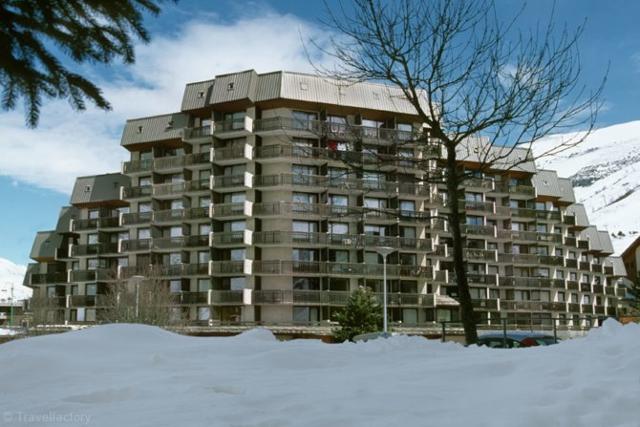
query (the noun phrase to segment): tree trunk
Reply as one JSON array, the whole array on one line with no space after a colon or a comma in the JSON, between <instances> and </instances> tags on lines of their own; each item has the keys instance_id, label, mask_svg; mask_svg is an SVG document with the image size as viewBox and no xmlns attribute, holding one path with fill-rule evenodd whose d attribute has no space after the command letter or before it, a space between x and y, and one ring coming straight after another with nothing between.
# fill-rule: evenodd
<instances>
[{"instance_id":1,"label":"tree trunk","mask_svg":"<svg viewBox=\"0 0 640 427\"><path fill-rule=\"evenodd\" d=\"M449 212L449 228L452 234L453 246L453 260L458 290L458 298L460 305L461 318L463 325L467 344L474 344L477 340L477 329L472 301L470 294L465 265L463 241L461 229L461 216L459 202L459 182L461 179L457 169L456 152L456 147L452 144L447 144L447 161L446 165L447 177L447 193Z\"/></svg>"}]
</instances>

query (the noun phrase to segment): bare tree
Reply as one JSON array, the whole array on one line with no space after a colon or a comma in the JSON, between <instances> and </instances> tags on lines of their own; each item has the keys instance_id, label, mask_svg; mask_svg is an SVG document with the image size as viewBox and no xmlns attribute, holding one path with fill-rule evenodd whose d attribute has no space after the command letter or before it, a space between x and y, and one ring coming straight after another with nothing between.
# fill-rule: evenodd
<instances>
[{"instance_id":1,"label":"bare tree","mask_svg":"<svg viewBox=\"0 0 640 427\"><path fill-rule=\"evenodd\" d=\"M547 24L525 34L516 30L519 15L507 21L500 20L492 0L405 0L394 2L375 0L353 0L350 7L328 8L328 19L324 22L335 35L329 48L314 45L333 56L338 64L334 69L318 69L323 74L341 82L374 81L385 82L398 89L413 107L425 127L410 139L400 142L427 150L439 143L443 151L436 174L427 161L414 160L414 167L423 167L424 175L415 179L427 183L439 183L446 186L448 212L443 213L452 235L454 269L466 341L471 344L477 340L476 321L469 289L465 260L464 207L459 199L464 193L465 181L475 173L506 173L534 161L531 146L548 134L579 128L587 131L538 154L538 158L554 154L582 142L593 128L605 77L599 87L590 90L580 83L581 69L577 45L584 26L571 30L555 28L553 10ZM471 169L462 166L461 159L472 164Z\"/></svg>"},{"instance_id":2,"label":"bare tree","mask_svg":"<svg viewBox=\"0 0 640 427\"><path fill-rule=\"evenodd\" d=\"M141 323L159 326L167 326L172 322L171 309L175 302L167 281L151 275L139 280L116 280L110 284L107 292L104 297L104 309L100 320L110 323Z\"/></svg>"}]
</instances>

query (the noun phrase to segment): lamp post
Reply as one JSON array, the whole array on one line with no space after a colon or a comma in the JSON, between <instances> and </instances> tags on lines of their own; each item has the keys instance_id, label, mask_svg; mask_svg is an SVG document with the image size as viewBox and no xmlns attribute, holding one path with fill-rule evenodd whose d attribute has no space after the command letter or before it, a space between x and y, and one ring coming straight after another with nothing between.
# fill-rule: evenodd
<instances>
[{"instance_id":1,"label":"lamp post","mask_svg":"<svg viewBox=\"0 0 640 427\"><path fill-rule=\"evenodd\" d=\"M138 320L139 314L139 289L140 283L143 279L144 281L144 276L136 275L135 275L130 278L135 281L135 316L136 320Z\"/></svg>"},{"instance_id":2,"label":"lamp post","mask_svg":"<svg viewBox=\"0 0 640 427\"><path fill-rule=\"evenodd\" d=\"M387 303L387 256L392 253L395 252L395 248L389 247L384 246L376 248L376 252L383 257L383 331L384 335L387 335L388 331Z\"/></svg>"}]
</instances>

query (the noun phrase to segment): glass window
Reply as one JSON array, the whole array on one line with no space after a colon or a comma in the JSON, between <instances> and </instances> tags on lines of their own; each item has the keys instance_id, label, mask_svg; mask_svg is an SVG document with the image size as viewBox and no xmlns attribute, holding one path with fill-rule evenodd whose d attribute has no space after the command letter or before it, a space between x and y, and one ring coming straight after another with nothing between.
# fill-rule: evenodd
<instances>
[{"instance_id":1,"label":"glass window","mask_svg":"<svg viewBox=\"0 0 640 427\"><path fill-rule=\"evenodd\" d=\"M340 206L348 206L348 196L340 195L330 195L329 200L329 201L331 205Z\"/></svg>"},{"instance_id":2,"label":"glass window","mask_svg":"<svg viewBox=\"0 0 640 427\"><path fill-rule=\"evenodd\" d=\"M316 194L306 193L293 193L292 197L292 201L295 203L303 203L308 204L317 203L317 196Z\"/></svg>"},{"instance_id":3,"label":"glass window","mask_svg":"<svg viewBox=\"0 0 640 427\"><path fill-rule=\"evenodd\" d=\"M309 129L309 130L313 129L314 121L317 120L317 114L312 112L296 111L292 111L293 127L296 129Z\"/></svg>"},{"instance_id":4,"label":"glass window","mask_svg":"<svg viewBox=\"0 0 640 427\"><path fill-rule=\"evenodd\" d=\"M117 259L117 265L120 267L127 267L129 264L129 258L127 257L122 257Z\"/></svg>"},{"instance_id":5,"label":"glass window","mask_svg":"<svg viewBox=\"0 0 640 427\"><path fill-rule=\"evenodd\" d=\"M170 292L173 293L177 293L182 291L182 284L181 280L171 280L170 283Z\"/></svg>"},{"instance_id":6,"label":"glass window","mask_svg":"<svg viewBox=\"0 0 640 427\"><path fill-rule=\"evenodd\" d=\"M230 231L244 231L246 227L246 221L244 220L240 220L236 221L231 221L230 224Z\"/></svg>"},{"instance_id":7,"label":"glass window","mask_svg":"<svg viewBox=\"0 0 640 427\"><path fill-rule=\"evenodd\" d=\"M244 289L245 285L245 277L234 277L230 278L230 289L233 290L240 290Z\"/></svg>"},{"instance_id":8,"label":"glass window","mask_svg":"<svg viewBox=\"0 0 640 427\"><path fill-rule=\"evenodd\" d=\"M88 244L97 244L98 242L98 234L96 233L91 233L93 234L88 234L87 238L88 240Z\"/></svg>"},{"instance_id":9,"label":"glass window","mask_svg":"<svg viewBox=\"0 0 640 427\"><path fill-rule=\"evenodd\" d=\"M198 307L198 320L201 321L208 321L211 317L211 311L210 307L202 306L204 307Z\"/></svg>"},{"instance_id":10,"label":"glass window","mask_svg":"<svg viewBox=\"0 0 640 427\"><path fill-rule=\"evenodd\" d=\"M385 228L384 226L372 225L365 225L364 230L364 231L366 235L379 236L385 236Z\"/></svg>"},{"instance_id":11,"label":"glass window","mask_svg":"<svg viewBox=\"0 0 640 427\"><path fill-rule=\"evenodd\" d=\"M349 228L348 223L329 223L329 232L332 234L348 234L349 230Z\"/></svg>"},{"instance_id":12,"label":"glass window","mask_svg":"<svg viewBox=\"0 0 640 427\"><path fill-rule=\"evenodd\" d=\"M293 221L292 224L292 228L294 232L299 232L308 233L317 232L318 230L318 224L317 222L307 221Z\"/></svg>"},{"instance_id":13,"label":"glass window","mask_svg":"<svg viewBox=\"0 0 640 427\"><path fill-rule=\"evenodd\" d=\"M88 218L91 219L95 219L99 218L99 210L95 209L93 209L88 211Z\"/></svg>"},{"instance_id":14,"label":"glass window","mask_svg":"<svg viewBox=\"0 0 640 427\"><path fill-rule=\"evenodd\" d=\"M230 252L230 259L233 261L242 261L245 259L246 255L246 250L243 248L240 248L236 249L231 249Z\"/></svg>"},{"instance_id":15,"label":"glass window","mask_svg":"<svg viewBox=\"0 0 640 427\"><path fill-rule=\"evenodd\" d=\"M97 284L93 283L91 283L85 285L85 294L91 296L93 296L97 294Z\"/></svg>"},{"instance_id":16,"label":"glass window","mask_svg":"<svg viewBox=\"0 0 640 427\"><path fill-rule=\"evenodd\" d=\"M208 208L211 202L211 198L207 196L202 196L204 197L200 197L199 202L199 207Z\"/></svg>"},{"instance_id":17,"label":"glass window","mask_svg":"<svg viewBox=\"0 0 640 427\"><path fill-rule=\"evenodd\" d=\"M299 307L293 306L293 322L315 322L319 321L319 312L317 307Z\"/></svg>"},{"instance_id":18,"label":"glass window","mask_svg":"<svg viewBox=\"0 0 640 427\"><path fill-rule=\"evenodd\" d=\"M138 211L139 213L150 212L152 211L152 206L151 202L143 202L138 204Z\"/></svg>"},{"instance_id":19,"label":"glass window","mask_svg":"<svg viewBox=\"0 0 640 427\"><path fill-rule=\"evenodd\" d=\"M244 203L246 199L246 195L245 192L235 192L233 193L225 194L224 202L227 203Z\"/></svg>"},{"instance_id":20,"label":"glass window","mask_svg":"<svg viewBox=\"0 0 640 427\"><path fill-rule=\"evenodd\" d=\"M480 216L476 216L468 215L466 217L466 223L469 225L473 225L480 226L484 225L484 217Z\"/></svg>"},{"instance_id":21,"label":"glass window","mask_svg":"<svg viewBox=\"0 0 640 427\"><path fill-rule=\"evenodd\" d=\"M174 226L170 228L170 237L179 237L183 236L183 230L181 226Z\"/></svg>"},{"instance_id":22,"label":"glass window","mask_svg":"<svg viewBox=\"0 0 640 427\"><path fill-rule=\"evenodd\" d=\"M183 200L181 199L171 200L170 208L173 210L183 209Z\"/></svg>"},{"instance_id":23,"label":"glass window","mask_svg":"<svg viewBox=\"0 0 640 427\"><path fill-rule=\"evenodd\" d=\"M292 251L292 257L293 261L316 261L318 258L316 250L310 249L305 249L294 248Z\"/></svg>"},{"instance_id":24,"label":"glass window","mask_svg":"<svg viewBox=\"0 0 640 427\"><path fill-rule=\"evenodd\" d=\"M198 254L198 263L201 264L207 264L210 259L210 252L208 251L199 251Z\"/></svg>"},{"instance_id":25,"label":"glass window","mask_svg":"<svg viewBox=\"0 0 640 427\"><path fill-rule=\"evenodd\" d=\"M177 265L182 263L182 258L181 253L177 252L179 253L170 253L169 256L169 264L172 265Z\"/></svg>"},{"instance_id":26,"label":"glass window","mask_svg":"<svg viewBox=\"0 0 640 427\"><path fill-rule=\"evenodd\" d=\"M140 228L139 230L138 228L137 235L138 239L147 239L151 238L151 230L148 228Z\"/></svg>"},{"instance_id":27,"label":"glass window","mask_svg":"<svg viewBox=\"0 0 640 427\"><path fill-rule=\"evenodd\" d=\"M364 201L364 207L372 209L385 209L387 205L387 200L385 199L373 198L365 198Z\"/></svg>"},{"instance_id":28,"label":"glass window","mask_svg":"<svg viewBox=\"0 0 640 427\"><path fill-rule=\"evenodd\" d=\"M198 287L198 291L200 292L204 292L209 290L210 288L211 290L211 283L210 279L204 279L200 278L202 279L198 279L197 285Z\"/></svg>"},{"instance_id":29,"label":"glass window","mask_svg":"<svg viewBox=\"0 0 640 427\"><path fill-rule=\"evenodd\" d=\"M140 177L138 183L139 181L139 186L148 186L152 185L152 180L150 176L146 176L148 177Z\"/></svg>"},{"instance_id":30,"label":"glass window","mask_svg":"<svg viewBox=\"0 0 640 427\"><path fill-rule=\"evenodd\" d=\"M414 212L415 210L415 201L409 200L401 200L400 203L400 210L405 211L409 211Z\"/></svg>"},{"instance_id":31,"label":"glass window","mask_svg":"<svg viewBox=\"0 0 640 427\"><path fill-rule=\"evenodd\" d=\"M98 267L98 259L96 258L91 258L87 260L87 269L90 270L96 270Z\"/></svg>"},{"instance_id":32,"label":"glass window","mask_svg":"<svg viewBox=\"0 0 640 427\"><path fill-rule=\"evenodd\" d=\"M198 232L200 236L208 235L210 233L211 229L211 225L209 224L200 224L198 227Z\"/></svg>"}]
</instances>

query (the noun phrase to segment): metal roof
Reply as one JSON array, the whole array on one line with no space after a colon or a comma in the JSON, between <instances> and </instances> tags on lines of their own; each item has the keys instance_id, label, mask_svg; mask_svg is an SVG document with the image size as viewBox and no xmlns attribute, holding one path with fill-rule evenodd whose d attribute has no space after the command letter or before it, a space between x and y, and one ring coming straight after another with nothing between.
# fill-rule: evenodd
<instances>
[{"instance_id":1,"label":"metal roof","mask_svg":"<svg viewBox=\"0 0 640 427\"><path fill-rule=\"evenodd\" d=\"M94 203L118 200L120 199L120 186L130 186L130 178L120 173L112 173L109 174L81 177L77 178L72 193L70 203L74 205Z\"/></svg>"},{"instance_id":2,"label":"metal roof","mask_svg":"<svg viewBox=\"0 0 640 427\"><path fill-rule=\"evenodd\" d=\"M207 106L246 99L252 102L260 102L278 99L285 99L320 104L333 105L406 114L416 115L416 110L406 98L400 89L379 83L349 81L309 74L281 71L259 74L252 70L220 75L211 80L188 84L185 89L182 101L181 111L197 109Z\"/></svg>"},{"instance_id":3,"label":"metal roof","mask_svg":"<svg viewBox=\"0 0 640 427\"><path fill-rule=\"evenodd\" d=\"M536 167L533 159L530 155L530 150L517 147L502 146L491 144L487 138L477 137L472 137L465 140L457 146L456 151L458 160L478 163L487 162L495 162L492 168L499 170L511 170L532 173L536 173Z\"/></svg>"},{"instance_id":4,"label":"metal roof","mask_svg":"<svg viewBox=\"0 0 640 427\"><path fill-rule=\"evenodd\" d=\"M61 208L56 227L56 232L61 233L70 232L70 220L79 218L79 209L73 206L65 206Z\"/></svg>"},{"instance_id":5,"label":"metal roof","mask_svg":"<svg viewBox=\"0 0 640 427\"><path fill-rule=\"evenodd\" d=\"M612 243L609 233L606 231L598 231L599 238L600 242L600 246L602 247L602 252L606 254L612 254L615 252Z\"/></svg>"},{"instance_id":6,"label":"metal roof","mask_svg":"<svg viewBox=\"0 0 640 427\"><path fill-rule=\"evenodd\" d=\"M62 242L62 236L53 230L48 231L41 231L37 233L31 250L30 257L35 260L54 259L56 249L59 248Z\"/></svg>"},{"instance_id":7,"label":"metal roof","mask_svg":"<svg viewBox=\"0 0 640 427\"><path fill-rule=\"evenodd\" d=\"M558 185L561 195L560 200L567 203L575 203L576 200L571 181L567 178L558 178Z\"/></svg>"},{"instance_id":8,"label":"metal roof","mask_svg":"<svg viewBox=\"0 0 640 427\"><path fill-rule=\"evenodd\" d=\"M563 195L558 182L558 177L557 172L549 170L538 170L536 174L532 178L532 183L536 190L536 194L539 196L546 196L550 197L559 198Z\"/></svg>"},{"instance_id":9,"label":"metal roof","mask_svg":"<svg viewBox=\"0 0 640 427\"><path fill-rule=\"evenodd\" d=\"M613 267L613 276L617 276L619 277L626 276L627 272L622 258L618 257L610 256L605 260L604 265Z\"/></svg>"},{"instance_id":10,"label":"metal roof","mask_svg":"<svg viewBox=\"0 0 640 427\"><path fill-rule=\"evenodd\" d=\"M587 214L584 205L576 203L569 205L566 209L566 213L575 215L575 224L578 226L588 226L589 222Z\"/></svg>"},{"instance_id":11,"label":"metal roof","mask_svg":"<svg viewBox=\"0 0 640 427\"><path fill-rule=\"evenodd\" d=\"M128 120L124 128L121 140L121 145L126 146L136 144L175 139L181 139L183 132L183 128L188 127L188 115L181 113L173 113L162 115Z\"/></svg>"}]
</instances>

